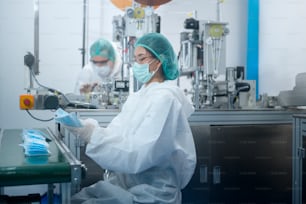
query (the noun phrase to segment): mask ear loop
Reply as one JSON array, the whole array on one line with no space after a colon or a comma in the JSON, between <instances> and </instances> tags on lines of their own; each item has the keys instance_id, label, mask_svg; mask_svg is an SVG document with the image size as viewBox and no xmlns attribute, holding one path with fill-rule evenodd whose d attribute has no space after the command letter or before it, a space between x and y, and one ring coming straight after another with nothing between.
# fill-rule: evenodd
<instances>
[{"instance_id":1,"label":"mask ear loop","mask_svg":"<svg viewBox=\"0 0 306 204\"><path fill-rule=\"evenodd\" d=\"M152 76L154 76L157 71L158 71L160 67L160 65L157 69L152 72Z\"/></svg>"},{"instance_id":2,"label":"mask ear loop","mask_svg":"<svg viewBox=\"0 0 306 204\"><path fill-rule=\"evenodd\" d=\"M160 65L157 69L151 72L152 74L153 77L157 71L158 71L160 67ZM148 63L149 65L152 64L153 61L156 60L155 58L153 59Z\"/></svg>"}]
</instances>

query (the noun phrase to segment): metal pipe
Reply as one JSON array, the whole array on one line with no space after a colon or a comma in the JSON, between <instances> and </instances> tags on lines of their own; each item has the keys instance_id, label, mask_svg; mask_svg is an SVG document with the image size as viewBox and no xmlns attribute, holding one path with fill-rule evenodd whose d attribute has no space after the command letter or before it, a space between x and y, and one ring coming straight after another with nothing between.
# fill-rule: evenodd
<instances>
[{"instance_id":1,"label":"metal pipe","mask_svg":"<svg viewBox=\"0 0 306 204\"><path fill-rule=\"evenodd\" d=\"M217 17L216 19L219 23L221 20L221 4L222 4L224 0L217 0Z\"/></svg>"},{"instance_id":2,"label":"metal pipe","mask_svg":"<svg viewBox=\"0 0 306 204\"><path fill-rule=\"evenodd\" d=\"M33 78L32 73L35 73L33 72L32 71L30 67L29 69L29 73L28 71L29 77L29 83L28 92L30 92L30 90L34 88L33 83Z\"/></svg>"},{"instance_id":3,"label":"metal pipe","mask_svg":"<svg viewBox=\"0 0 306 204\"><path fill-rule=\"evenodd\" d=\"M195 108L198 109L200 108L200 104L199 101L200 97L199 82L199 69L198 69L194 72L195 74L195 86L194 84L195 88L194 86L195 91L194 96L194 100Z\"/></svg>"},{"instance_id":4,"label":"metal pipe","mask_svg":"<svg viewBox=\"0 0 306 204\"><path fill-rule=\"evenodd\" d=\"M87 19L86 21L87 13L87 0L83 0L83 29L82 44L82 48L80 48L82 56L82 69L85 65L86 49L85 50L86 42L86 27Z\"/></svg>"},{"instance_id":5,"label":"metal pipe","mask_svg":"<svg viewBox=\"0 0 306 204\"><path fill-rule=\"evenodd\" d=\"M39 73L39 0L34 0L34 50L35 62L33 67L33 71L35 75L38 75ZM30 78L30 88L33 88L32 77L31 75Z\"/></svg>"}]
</instances>

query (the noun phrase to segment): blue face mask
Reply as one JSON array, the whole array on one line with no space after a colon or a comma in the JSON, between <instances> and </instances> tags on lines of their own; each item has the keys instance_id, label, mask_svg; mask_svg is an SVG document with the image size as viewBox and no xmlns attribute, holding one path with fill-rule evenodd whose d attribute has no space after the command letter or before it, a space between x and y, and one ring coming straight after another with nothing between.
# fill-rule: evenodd
<instances>
[{"instance_id":1,"label":"blue face mask","mask_svg":"<svg viewBox=\"0 0 306 204\"><path fill-rule=\"evenodd\" d=\"M79 119L76 114L77 113L68 113L62 109L60 108L56 110L55 115L55 121L62 124L66 126L75 127L82 127L81 121Z\"/></svg>"},{"instance_id":2,"label":"blue face mask","mask_svg":"<svg viewBox=\"0 0 306 204\"><path fill-rule=\"evenodd\" d=\"M24 152L26 156L38 156L49 155L50 153L48 149L49 147L49 145L46 140L46 134L41 131L33 129L24 129L23 132L22 137L23 135L23 144L19 144L24 148Z\"/></svg>"},{"instance_id":3,"label":"blue face mask","mask_svg":"<svg viewBox=\"0 0 306 204\"><path fill-rule=\"evenodd\" d=\"M46 133L43 132L39 130L31 129L24 129L23 132L23 137L24 141L26 139L36 139L45 141L49 139L46 138L48 138L46 134Z\"/></svg>"},{"instance_id":4,"label":"blue face mask","mask_svg":"<svg viewBox=\"0 0 306 204\"><path fill-rule=\"evenodd\" d=\"M150 64L154 61L153 59L150 63L140 64L136 62L134 64L132 67L133 71L133 73L136 79L140 82L145 84L146 83L152 79L150 78L152 78L159 68L156 70L152 72L149 71L149 68Z\"/></svg>"}]
</instances>

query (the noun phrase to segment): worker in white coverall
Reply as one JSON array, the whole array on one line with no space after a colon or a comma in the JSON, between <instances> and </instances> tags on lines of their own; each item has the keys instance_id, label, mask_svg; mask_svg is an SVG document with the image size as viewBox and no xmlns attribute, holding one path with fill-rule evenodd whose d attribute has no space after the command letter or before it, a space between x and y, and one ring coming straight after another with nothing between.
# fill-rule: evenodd
<instances>
[{"instance_id":1,"label":"worker in white coverall","mask_svg":"<svg viewBox=\"0 0 306 204\"><path fill-rule=\"evenodd\" d=\"M118 47L113 43L103 38L100 38L93 43L90 48L90 62L86 65L83 68L78 74L75 87L75 94L84 94L92 92L99 92L105 83L113 83L115 79L119 79L121 62L119 51Z\"/></svg>"},{"instance_id":2,"label":"worker in white coverall","mask_svg":"<svg viewBox=\"0 0 306 204\"><path fill-rule=\"evenodd\" d=\"M82 120L83 128L69 128L73 133L78 135L88 142L85 153L108 172L105 179L83 189L72 197L72 203L133 204L131 203L177 204L181 203L182 197L181 191L189 182L194 172L196 164L196 155L194 142L191 130L187 119L194 111L193 107L180 89L168 80L175 80L179 75L175 53L170 43L163 35L156 33L149 33L138 39L135 45L135 62L132 68L135 78L144 84L140 90L130 95L119 113L106 128L99 127L97 121L90 119Z\"/></svg>"}]
</instances>

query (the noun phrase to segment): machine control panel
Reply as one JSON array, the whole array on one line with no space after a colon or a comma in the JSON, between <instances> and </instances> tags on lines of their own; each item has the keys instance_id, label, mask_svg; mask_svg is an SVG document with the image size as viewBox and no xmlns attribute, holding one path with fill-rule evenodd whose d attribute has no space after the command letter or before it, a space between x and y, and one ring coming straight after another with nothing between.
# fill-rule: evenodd
<instances>
[{"instance_id":1,"label":"machine control panel","mask_svg":"<svg viewBox=\"0 0 306 204\"><path fill-rule=\"evenodd\" d=\"M59 106L59 101L58 96L54 95L42 95L38 94L34 95L30 94L22 94L24 95L20 95L19 104L20 104L20 108L21 110L34 109L40 110L49 109L57 109Z\"/></svg>"},{"instance_id":2,"label":"machine control panel","mask_svg":"<svg viewBox=\"0 0 306 204\"><path fill-rule=\"evenodd\" d=\"M19 99L20 105L20 109L24 110L27 109L33 109L35 104L35 99L33 95L27 94L23 94L25 95L20 95L20 101Z\"/></svg>"}]
</instances>

